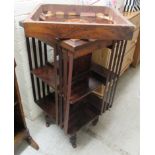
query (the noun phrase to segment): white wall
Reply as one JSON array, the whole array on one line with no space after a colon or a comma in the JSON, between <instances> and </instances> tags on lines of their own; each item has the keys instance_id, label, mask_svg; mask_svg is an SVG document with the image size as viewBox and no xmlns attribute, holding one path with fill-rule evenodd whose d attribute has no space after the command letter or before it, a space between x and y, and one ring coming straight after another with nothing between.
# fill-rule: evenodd
<instances>
[{"instance_id":1,"label":"white wall","mask_svg":"<svg viewBox=\"0 0 155 155\"><path fill-rule=\"evenodd\" d=\"M30 77L28 61L27 53L25 44L25 40L23 28L19 26L19 21L24 20L27 16L38 4L43 3L55 3L70 4L74 4L74 0L30 0L17 0L15 1L14 16L15 14L14 23L15 34L14 43L15 47L14 52L15 58L17 65L16 70L17 78L21 95L22 101L23 106L25 115L28 119L34 120L37 116L41 114L41 109L34 103L33 99L31 82Z\"/></svg>"}]
</instances>

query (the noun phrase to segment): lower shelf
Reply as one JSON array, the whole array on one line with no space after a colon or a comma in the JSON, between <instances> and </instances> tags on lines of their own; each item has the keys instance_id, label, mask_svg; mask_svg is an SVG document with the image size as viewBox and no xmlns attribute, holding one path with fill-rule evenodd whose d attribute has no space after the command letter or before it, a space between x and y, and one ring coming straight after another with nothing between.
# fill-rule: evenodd
<instances>
[{"instance_id":1,"label":"lower shelf","mask_svg":"<svg viewBox=\"0 0 155 155\"><path fill-rule=\"evenodd\" d=\"M71 134L75 133L76 132L83 126L94 119L100 115L100 112L102 100L95 95L95 94L92 93L90 94L83 100L78 103L75 104L71 106L69 121L68 129L68 133Z\"/></svg>"},{"instance_id":2,"label":"lower shelf","mask_svg":"<svg viewBox=\"0 0 155 155\"><path fill-rule=\"evenodd\" d=\"M72 91L70 99L70 104L73 104L77 102L86 96L99 87L102 83L103 82L99 79L97 79L96 75L91 73L90 71L89 73L86 73L89 75L85 75L86 77L85 79L77 80L75 84L72 85Z\"/></svg>"},{"instance_id":3,"label":"lower shelf","mask_svg":"<svg viewBox=\"0 0 155 155\"><path fill-rule=\"evenodd\" d=\"M45 65L45 66L37 68L32 70L31 73L35 75L37 77L41 79L43 79L41 80L50 86L54 88L55 87L54 72L54 66L48 63L48 64Z\"/></svg>"},{"instance_id":4,"label":"lower shelf","mask_svg":"<svg viewBox=\"0 0 155 155\"><path fill-rule=\"evenodd\" d=\"M83 98L88 95L93 91L94 91L99 88L103 85L103 87L106 83L106 79L107 80L109 73L110 75L110 83L117 75L112 72L109 71L105 68L97 64L93 63L91 66L91 70L87 72L86 71L84 75L83 73L81 77L86 77L82 79L84 80L77 80L73 81L74 84L72 86L72 91L70 100L70 104L74 104ZM80 79L80 75L79 78Z\"/></svg>"},{"instance_id":5,"label":"lower shelf","mask_svg":"<svg viewBox=\"0 0 155 155\"><path fill-rule=\"evenodd\" d=\"M43 109L44 113L45 112L55 120L56 118L56 114L55 99L55 93L52 93L43 98L37 101L36 102L38 106L42 109Z\"/></svg>"},{"instance_id":6,"label":"lower shelf","mask_svg":"<svg viewBox=\"0 0 155 155\"><path fill-rule=\"evenodd\" d=\"M117 75L117 74L111 71L110 71L104 67L95 63L92 63L91 68L92 71L101 76L99 77L102 77L102 80L105 85L106 82L106 80L108 77L109 72L111 75L111 80L115 78Z\"/></svg>"}]
</instances>

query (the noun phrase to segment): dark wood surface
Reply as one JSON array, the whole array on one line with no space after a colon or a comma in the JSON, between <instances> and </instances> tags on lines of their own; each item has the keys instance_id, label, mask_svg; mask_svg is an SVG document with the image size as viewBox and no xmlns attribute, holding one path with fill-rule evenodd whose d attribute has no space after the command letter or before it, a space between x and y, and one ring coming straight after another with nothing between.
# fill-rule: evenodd
<instances>
[{"instance_id":1,"label":"dark wood surface","mask_svg":"<svg viewBox=\"0 0 155 155\"><path fill-rule=\"evenodd\" d=\"M55 104L55 95L56 94L52 93L43 98L37 101L36 102L38 106L42 109L43 109L43 111L53 118L54 121L56 121L56 117Z\"/></svg>"},{"instance_id":2,"label":"dark wood surface","mask_svg":"<svg viewBox=\"0 0 155 155\"><path fill-rule=\"evenodd\" d=\"M73 73L74 73L73 83L72 88L72 92L70 100L71 105L72 104L76 102L92 92L94 90L98 88L101 84L105 84L106 79L108 75L108 70L105 68L93 63L91 66L91 70L93 70L89 72L85 72L84 71L89 69L87 68L91 65L88 63L87 63L91 57L85 58L83 56L84 61L80 59L81 60L75 60L74 69ZM48 65L32 70L31 72L36 76L45 82L45 83L54 88L55 84L54 77L54 66L47 64ZM37 104L42 107L44 111L47 111L45 107L43 107L44 104L47 105L46 103L50 101L51 100L47 101L45 97L45 103L43 103L40 105L37 100ZM113 72L113 77L116 76ZM84 72L85 73L83 75L82 72ZM39 102L41 101L44 102L41 99ZM82 63L83 61L84 63L84 64ZM81 72L82 75L80 75ZM48 96L47 98L49 99Z\"/></svg>"},{"instance_id":3,"label":"dark wood surface","mask_svg":"<svg viewBox=\"0 0 155 155\"><path fill-rule=\"evenodd\" d=\"M67 5L59 5L47 4L49 5L44 4L46 5L41 5L37 8L34 11L24 23L23 23L25 31L27 37L33 37L37 38L41 40L45 40L51 42L52 39L59 38L67 38L84 39L88 39L111 40L125 40L132 39L132 36L135 26L127 20L118 12L113 9L107 7L95 6L89 6ZM98 13L102 13L107 16L114 22L110 23L104 22L98 23L97 21L93 22L94 23L90 22L89 21L85 23L81 22L74 22L60 21L52 19L49 21L40 21L39 18L41 14L50 11L54 13L58 12L58 10L62 12L64 12L64 14L68 14L70 12L76 12L78 15L83 12L86 13L90 14L90 12L97 14Z\"/></svg>"},{"instance_id":4,"label":"dark wood surface","mask_svg":"<svg viewBox=\"0 0 155 155\"><path fill-rule=\"evenodd\" d=\"M109 72L109 70L108 69L102 66L95 63L92 63L91 66L91 70L96 73L100 76L101 76L102 80L104 83L105 84L104 80L105 82L108 76ZM117 74L111 71L110 72L110 73L112 77L112 79L116 77L117 75Z\"/></svg>"},{"instance_id":5,"label":"dark wood surface","mask_svg":"<svg viewBox=\"0 0 155 155\"><path fill-rule=\"evenodd\" d=\"M31 73L35 75L37 77L43 80L43 82L44 82L50 86L54 88L55 86L54 71L54 67L55 66L48 64L42 67L37 68L32 70Z\"/></svg>"},{"instance_id":6,"label":"dark wood surface","mask_svg":"<svg viewBox=\"0 0 155 155\"><path fill-rule=\"evenodd\" d=\"M89 54L90 54L96 50L104 48L112 45L112 41L108 40L98 40L88 41L80 40L82 41L77 40L73 41L72 39L70 40L64 40L61 42L61 46L66 49L72 54L73 54L74 58L77 58L85 56Z\"/></svg>"},{"instance_id":7,"label":"dark wood surface","mask_svg":"<svg viewBox=\"0 0 155 155\"><path fill-rule=\"evenodd\" d=\"M98 117L98 116L100 113L100 111L102 100L98 98L95 94L91 93L93 94L89 94L85 99L81 101L76 103L74 106L73 104L70 111L69 124L68 133L71 134L75 133L76 132L83 126L89 122L93 120Z\"/></svg>"},{"instance_id":8,"label":"dark wood surface","mask_svg":"<svg viewBox=\"0 0 155 155\"><path fill-rule=\"evenodd\" d=\"M94 126L98 120L100 114L109 109L112 105L117 83L124 54L126 45L126 41L123 40L131 39L133 34L134 26L124 18L124 17L114 10L106 7L99 7L64 5L42 5L36 9L24 23L25 34L27 38L27 42L31 41L32 49L27 43L31 74L32 83L34 90L34 94L38 94L34 98L36 103L42 108L44 112L54 120L63 129L66 134L70 134L73 147L76 146L76 132L90 121L93 121ZM67 14L72 11L78 14L82 12L84 16L93 16L92 12L96 14L100 12L105 14L109 14L113 21L112 23L76 23L63 21L59 21L63 19L57 19L50 17L40 19L40 15L47 14L47 11L53 11L57 13L59 9L59 17L62 18L62 13ZM105 48L103 47L108 47L112 49L110 55L110 62L107 69L96 64L91 63L92 52L95 52L95 50ZM47 53L48 52L47 45L54 47L54 59L53 66L48 66ZM102 85L106 87L102 98L92 92ZM43 85L47 85L48 91L47 95L42 96L40 82L40 78ZM51 93L49 87L53 87L55 92ZM38 63L37 54L39 55L39 61ZM44 44L44 48L42 48L42 41ZM34 83L33 78L37 81ZM38 47L36 44L38 39ZM76 39L83 39L81 40L74 40ZM43 64L44 60L45 58L45 64ZM32 61L34 65L32 68ZM70 38L76 38L74 39L68 39Z\"/></svg>"},{"instance_id":9,"label":"dark wood surface","mask_svg":"<svg viewBox=\"0 0 155 155\"><path fill-rule=\"evenodd\" d=\"M56 52L59 56L59 62L53 63L49 63L40 66L36 65L35 64L36 68L31 70L31 73L40 79L45 83L54 88L55 92L65 95L63 96L59 95L58 108L57 107L55 103L55 98L54 94L49 94L38 100L36 100L36 102L44 111L49 116L55 120L58 119L58 123L61 127L66 126L66 122L65 121L70 119L70 117L69 112L70 114L69 106L69 104L67 108L67 104L62 100L65 100L67 94L64 92L69 92L70 94L67 99L67 102L72 105L76 105L79 101L80 102L100 86L103 84L105 85L108 77L109 71L109 70L96 64L92 63L91 62L91 49L92 45L96 48L101 48L104 43L104 41L84 41L79 42L79 40L72 40L72 44L69 44L66 42L62 45L67 44L72 48L65 48L65 52L64 50L59 51L59 48L56 48ZM81 52L81 53L87 48L88 53L80 55L80 57L74 57L74 52L78 52L77 53ZM55 74L58 74L57 78L60 83L61 86L56 91L55 78ZM111 71L111 76L110 81L118 75L112 72ZM64 57L66 52L73 60L72 62L69 58L65 57ZM60 63L62 60L64 69L62 73L61 72L62 64ZM65 128L66 133L69 133L69 123L66 130ZM68 51L69 49L73 49L73 47L76 48L72 51ZM56 117L56 109L58 109L58 114ZM70 78L65 78L65 76L69 76L70 73ZM68 118L65 117L66 113L68 113ZM67 84L66 82L62 82L62 80L66 81L68 79L68 80ZM68 69L69 65L72 69L73 70ZM85 124L89 121L84 121L86 122L81 124ZM62 46L61 42L65 42L61 40L60 45ZM62 52L62 58L59 54L61 54ZM57 64L56 65L55 68L53 64ZM81 110L80 109L78 110L77 108L77 112ZM56 57L54 61L57 61ZM67 87L66 87L64 83L66 83ZM63 110L68 110L68 112L67 112ZM68 86L71 86L70 89ZM57 70L55 70L56 66ZM36 52L36 48L35 51L33 52ZM101 105L100 108L101 110Z\"/></svg>"},{"instance_id":10,"label":"dark wood surface","mask_svg":"<svg viewBox=\"0 0 155 155\"><path fill-rule=\"evenodd\" d=\"M72 86L72 90L70 91L72 91L70 99L70 104L73 104L79 100L86 96L99 87L102 83L102 81L101 81L96 78L95 77L92 73L92 76L91 73L89 74L88 74L86 78L80 80L79 78L76 82L76 84L75 82Z\"/></svg>"}]
</instances>

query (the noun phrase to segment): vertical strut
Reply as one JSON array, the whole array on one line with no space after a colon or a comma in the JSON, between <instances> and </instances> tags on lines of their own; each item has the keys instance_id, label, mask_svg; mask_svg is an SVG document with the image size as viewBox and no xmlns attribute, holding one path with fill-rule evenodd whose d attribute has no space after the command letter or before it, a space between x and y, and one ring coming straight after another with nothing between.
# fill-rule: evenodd
<instances>
[{"instance_id":1,"label":"vertical strut","mask_svg":"<svg viewBox=\"0 0 155 155\"><path fill-rule=\"evenodd\" d=\"M43 64L43 59L42 50L42 46L41 41L38 40L39 51L40 65L42 68ZM43 97L45 97L45 85L43 81L42 80L42 85Z\"/></svg>"},{"instance_id":2,"label":"vertical strut","mask_svg":"<svg viewBox=\"0 0 155 155\"><path fill-rule=\"evenodd\" d=\"M118 66L117 75L114 86L113 85L112 96L110 102L110 107L112 107L113 102L114 98L117 85L118 79L119 78L122 65L124 56L127 43L127 41L121 41L122 46L121 47L120 51L121 51L120 61ZM124 47L123 45L124 43Z\"/></svg>"},{"instance_id":3,"label":"vertical strut","mask_svg":"<svg viewBox=\"0 0 155 155\"><path fill-rule=\"evenodd\" d=\"M108 84L111 73L112 62L113 60L115 50L115 46L116 44L117 43L113 42L112 49L111 53L110 60L108 67L109 72L106 79L105 89L104 92L103 97L101 111L101 115L103 113L106 105L105 106L106 102L108 88Z\"/></svg>"},{"instance_id":4,"label":"vertical strut","mask_svg":"<svg viewBox=\"0 0 155 155\"><path fill-rule=\"evenodd\" d=\"M59 124L59 108L58 93L58 89L59 85L58 80L58 61L60 60L57 60L58 53L57 42L54 47L54 72L55 86L55 105L56 103L55 109L56 107L55 111L56 109L56 123Z\"/></svg>"},{"instance_id":5,"label":"vertical strut","mask_svg":"<svg viewBox=\"0 0 155 155\"><path fill-rule=\"evenodd\" d=\"M46 65L48 61L47 54L47 46L44 42L44 53L45 59L45 63ZM48 84L47 86L46 84L47 88L47 92L49 95L50 92Z\"/></svg>"},{"instance_id":6,"label":"vertical strut","mask_svg":"<svg viewBox=\"0 0 155 155\"><path fill-rule=\"evenodd\" d=\"M120 53L119 54L120 49L119 51L120 47L119 41L117 41L117 46L116 47L114 59L112 68L111 73L112 71L112 76L110 77L109 84L109 91L108 89L109 93L108 91L107 103L108 103L105 108L107 108L104 110L107 110L109 108L111 96L112 95L111 91L112 93L113 84L114 86L115 79L117 76L116 70L117 70L118 65L117 65L119 61Z\"/></svg>"},{"instance_id":7,"label":"vertical strut","mask_svg":"<svg viewBox=\"0 0 155 155\"><path fill-rule=\"evenodd\" d=\"M30 42L28 37L26 37L27 53L28 52L29 66L31 72L32 69L32 59L31 55ZM36 101L36 93L35 89L34 76L31 74L30 73L32 83L32 87L33 93L34 101Z\"/></svg>"},{"instance_id":8,"label":"vertical strut","mask_svg":"<svg viewBox=\"0 0 155 155\"><path fill-rule=\"evenodd\" d=\"M67 88L67 81L68 77L67 79L68 68L67 64L68 62L67 51L64 50L63 53L63 74L64 72L63 81L63 90L64 98L64 102L63 107L64 105L63 110L63 120L64 122L65 113L64 112L66 111L67 103L67 90L66 92Z\"/></svg>"},{"instance_id":9,"label":"vertical strut","mask_svg":"<svg viewBox=\"0 0 155 155\"><path fill-rule=\"evenodd\" d=\"M60 90L59 94L60 92L59 99L59 105L60 119L60 125L62 128L62 122L63 124L62 120L63 106L63 95L62 97L63 93L63 80L62 82L63 78L63 63L62 50L61 46L58 45L59 59L59 76L60 74L59 79L59 92Z\"/></svg>"},{"instance_id":10,"label":"vertical strut","mask_svg":"<svg viewBox=\"0 0 155 155\"><path fill-rule=\"evenodd\" d=\"M118 43L120 47L118 50L118 56L116 65L115 69L114 73L115 72L116 77L114 77L112 86L111 87L109 101L108 109L109 108L111 107L111 102L113 95L114 92L115 94L114 87L116 86L116 82L118 74L118 70L120 62L122 51L123 42L121 41L118 42Z\"/></svg>"},{"instance_id":11,"label":"vertical strut","mask_svg":"<svg viewBox=\"0 0 155 155\"><path fill-rule=\"evenodd\" d=\"M109 104L109 100L111 92L111 86L113 83L113 78L115 78L114 75L115 77L115 73L116 61L118 60L118 56L119 46L118 42L116 42L115 52L114 53L114 57L112 62L112 66L110 72L111 72L108 85L109 86L107 91L108 91L106 98L105 106L104 107L104 111L107 110Z\"/></svg>"},{"instance_id":12,"label":"vertical strut","mask_svg":"<svg viewBox=\"0 0 155 155\"><path fill-rule=\"evenodd\" d=\"M32 38L32 44L34 57L35 68L38 68L37 55L36 51L36 47L35 38ZM36 77L37 83L38 94L39 100L41 98L40 87L39 78Z\"/></svg>"},{"instance_id":13,"label":"vertical strut","mask_svg":"<svg viewBox=\"0 0 155 155\"><path fill-rule=\"evenodd\" d=\"M70 101L71 91L72 79L73 65L73 55L68 53L69 54L68 57L68 66L69 64L68 69L68 75L67 90L67 95L66 104L65 117L64 128L66 135L68 131L68 124L69 118L70 104L69 99Z\"/></svg>"}]
</instances>

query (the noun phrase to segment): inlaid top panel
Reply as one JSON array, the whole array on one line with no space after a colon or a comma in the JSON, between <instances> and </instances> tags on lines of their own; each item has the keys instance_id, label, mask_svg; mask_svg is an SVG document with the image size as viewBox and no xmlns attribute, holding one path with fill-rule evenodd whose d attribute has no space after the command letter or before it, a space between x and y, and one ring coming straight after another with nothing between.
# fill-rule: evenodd
<instances>
[{"instance_id":1,"label":"inlaid top panel","mask_svg":"<svg viewBox=\"0 0 155 155\"><path fill-rule=\"evenodd\" d=\"M90 6L68 5L46 4L42 4L37 7L32 13L24 22L24 24L25 32L27 36L44 38L46 37L57 38L66 39L64 38L81 39L94 39L115 40L127 40L132 38L132 36L134 29L134 25L131 23L117 11L111 8L103 6Z\"/></svg>"}]
</instances>

